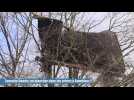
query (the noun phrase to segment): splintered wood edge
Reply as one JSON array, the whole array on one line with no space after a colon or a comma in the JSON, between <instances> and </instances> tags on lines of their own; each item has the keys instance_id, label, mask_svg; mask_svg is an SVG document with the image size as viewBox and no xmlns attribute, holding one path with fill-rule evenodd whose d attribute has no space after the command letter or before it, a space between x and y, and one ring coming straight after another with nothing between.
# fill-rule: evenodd
<instances>
[{"instance_id":1,"label":"splintered wood edge","mask_svg":"<svg viewBox=\"0 0 134 100\"><path fill-rule=\"evenodd\" d=\"M33 14L32 18L36 19L40 19L43 18L41 19L47 18L49 17L39 15L33 12L32 11L32 16Z\"/></svg>"},{"instance_id":2,"label":"splintered wood edge","mask_svg":"<svg viewBox=\"0 0 134 100\"><path fill-rule=\"evenodd\" d=\"M55 64L53 65L56 65L60 67L75 68L77 68L83 70L90 70L89 67L82 64L75 64L62 62L58 61L54 61Z\"/></svg>"}]
</instances>

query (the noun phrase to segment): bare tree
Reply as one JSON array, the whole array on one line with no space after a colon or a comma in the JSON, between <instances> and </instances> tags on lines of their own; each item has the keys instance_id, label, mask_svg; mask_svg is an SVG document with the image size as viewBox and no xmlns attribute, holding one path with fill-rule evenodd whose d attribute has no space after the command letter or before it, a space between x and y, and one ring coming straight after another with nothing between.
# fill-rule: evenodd
<instances>
[{"instance_id":1,"label":"bare tree","mask_svg":"<svg viewBox=\"0 0 134 100\"><path fill-rule=\"evenodd\" d=\"M131 55L133 53L134 49L133 27L134 23L133 11L132 13L126 12L109 12L109 13L98 20L96 19L98 18L94 18L95 14L96 13L85 12L87 13L81 12L17 12L15 13L10 12L0 13L0 38L1 36L0 41L1 42L0 47L0 73L2 77L9 77L13 78L18 77L23 77L29 75L27 74L32 75L32 70L30 74L25 69L29 67L25 65L35 63L35 60L34 60L29 59L30 46L31 42L36 44L36 48L32 48L35 49L41 53L41 44L39 41L39 37L36 33L39 31L37 26L34 21L33 16L34 18L41 17L45 17L57 19L62 21L64 26L64 30L62 31L70 31L72 34L72 47L73 45L73 35L74 31L80 31L89 32L96 28L97 27L101 27L101 25L106 21L108 28L103 30L108 30L113 31L117 33L120 44L124 58L124 59ZM56 67L52 67L51 72L52 73L51 78L59 77L58 76L59 73L63 73L60 75L62 76L66 75L67 71L62 69L64 68L60 64ZM69 68L69 76L70 78L76 76L77 78L81 78L87 75L87 73L89 77L90 75L88 71L84 71L81 73L76 69ZM118 86L126 86L120 84L124 84L124 80L127 80L127 75L120 77L123 79L117 83L113 83L113 87L114 86L118 84ZM102 78L102 76L99 76L92 85L93 86L97 86ZM132 81L128 81L127 84L132 83ZM126 68L129 68L131 66L126 65ZM35 59L33 58L37 55L30 57L31 58ZM56 57L58 57L58 53L57 53ZM37 56L36 60L39 60ZM58 52L58 47L57 46L57 50ZM39 65L41 64L38 61ZM134 72L132 70L132 72L130 74ZM70 65L65 65L68 66ZM25 75L23 74L26 73Z\"/></svg>"},{"instance_id":2,"label":"bare tree","mask_svg":"<svg viewBox=\"0 0 134 100\"><path fill-rule=\"evenodd\" d=\"M30 24L29 20L25 20L21 14L22 13L10 13L6 12L4 13L0 13L0 29L1 33L0 34L2 38L1 37L0 54L0 59L1 73L2 77L9 78L21 77L23 73L24 70L23 69L25 65L27 62L27 52L29 48L29 33L26 31L29 30ZM23 26L25 27L22 27Z\"/></svg>"}]
</instances>

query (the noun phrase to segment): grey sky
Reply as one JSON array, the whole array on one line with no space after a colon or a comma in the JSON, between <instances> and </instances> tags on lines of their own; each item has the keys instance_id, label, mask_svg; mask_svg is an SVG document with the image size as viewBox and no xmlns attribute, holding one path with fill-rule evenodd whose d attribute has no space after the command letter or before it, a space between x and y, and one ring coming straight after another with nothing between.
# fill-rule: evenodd
<instances>
[{"instance_id":1,"label":"grey sky","mask_svg":"<svg viewBox=\"0 0 134 100\"><path fill-rule=\"evenodd\" d=\"M91 30L89 31L99 32L105 30L107 30L109 26L109 20L108 16L110 16L110 13L106 12L81 12L81 13L77 18L78 23L79 21L79 26L87 22L89 23L87 24L90 24L94 22L95 22L95 23L100 21L101 20L105 17L107 18L100 24L95 27ZM31 38L30 43L28 55L29 59L30 59L34 60L35 56L40 54L39 53L38 51L37 53L37 49L36 45L32 39ZM129 63L133 63L134 61L134 53L132 52L129 56L125 58L125 60L131 62ZM34 32L37 40L39 40L38 33L39 32L35 29L34 28ZM2 43L4 43L2 35L1 34L3 33L0 33L0 43L1 41L0 45L2 45ZM37 26L37 24L38 24L36 19L34 19L33 22L34 26L38 27ZM119 37L121 36L119 35L118 35ZM30 64L33 65L33 64L34 63ZM123 14L122 12L121 14Z\"/></svg>"},{"instance_id":2,"label":"grey sky","mask_svg":"<svg viewBox=\"0 0 134 100\"><path fill-rule=\"evenodd\" d=\"M104 17L105 19L103 22L92 29L89 31L98 32L103 31L108 29L109 28L110 20L110 16L111 18L113 13L111 12L81 12L79 16L77 16L75 25L78 25L76 24L79 23L78 26L76 26L76 29L78 29L82 31L83 31L83 28L81 28L82 25L86 23L91 24L95 24L102 20ZM132 18L134 16L131 14L128 13L130 12L114 12L115 16L117 13L117 17L115 18L118 18L117 22L119 23L123 21L124 20ZM134 53L133 51L130 55L125 58L124 59L129 62L132 63L134 62ZM122 29L117 28L114 28L115 29L111 30L117 32ZM122 34L118 34L118 35L119 41L122 36ZM130 36L130 34L133 36L133 34L134 33L130 32L129 33L127 36ZM37 20L34 20L35 26L37 25ZM59 19L58 17L54 16L54 18ZM124 17L123 18L119 18L122 16L124 15ZM134 24L134 20L131 24L133 25ZM46 17L47 15L47 13L43 13L45 14ZM123 23L122 26L124 25ZM86 28L88 28L87 26ZM125 30L125 27L124 28Z\"/></svg>"}]
</instances>

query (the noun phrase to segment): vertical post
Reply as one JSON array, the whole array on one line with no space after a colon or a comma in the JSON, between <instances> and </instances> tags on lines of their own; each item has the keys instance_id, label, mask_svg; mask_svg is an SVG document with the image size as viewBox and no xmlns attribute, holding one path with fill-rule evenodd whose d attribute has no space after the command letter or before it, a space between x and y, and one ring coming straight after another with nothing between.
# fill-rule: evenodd
<instances>
[{"instance_id":1,"label":"vertical post","mask_svg":"<svg viewBox=\"0 0 134 100\"><path fill-rule=\"evenodd\" d=\"M42 69L45 69L44 72L45 73L47 77L45 78L50 79L51 79L53 75L52 74L52 68L53 62L51 60L55 59L53 57L57 54L57 50L56 47L57 49L59 35L61 34L63 23L60 21L55 19L43 18L38 18L38 22L39 36L41 43L41 53L42 61L41 59L42 67L41 65ZM54 86L54 84L48 84L48 87L50 87ZM57 60L56 58L55 60ZM46 68L43 68L44 67Z\"/></svg>"},{"instance_id":2,"label":"vertical post","mask_svg":"<svg viewBox=\"0 0 134 100\"><path fill-rule=\"evenodd\" d=\"M79 69L77 68L70 68L69 66L69 79L78 79L78 77ZM76 82L74 85L73 83L74 87L75 87L79 86L78 85ZM73 86L71 85L73 84L68 84L69 87Z\"/></svg>"},{"instance_id":3,"label":"vertical post","mask_svg":"<svg viewBox=\"0 0 134 100\"><path fill-rule=\"evenodd\" d=\"M73 68L69 67L69 79L72 79L73 77ZM68 86L71 87L72 85L73 84L69 83Z\"/></svg>"},{"instance_id":4,"label":"vertical post","mask_svg":"<svg viewBox=\"0 0 134 100\"><path fill-rule=\"evenodd\" d=\"M73 68L73 77L76 79L78 79L79 68ZM74 87L78 87L78 84L76 83L75 82Z\"/></svg>"}]
</instances>

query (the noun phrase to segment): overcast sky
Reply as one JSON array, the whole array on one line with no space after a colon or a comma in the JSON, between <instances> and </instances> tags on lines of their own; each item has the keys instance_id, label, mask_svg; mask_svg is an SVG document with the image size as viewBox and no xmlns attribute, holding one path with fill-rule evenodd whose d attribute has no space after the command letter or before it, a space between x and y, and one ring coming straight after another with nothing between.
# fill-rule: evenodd
<instances>
[{"instance_id":1,"label":"overcast sky","mask_svg":"<svg viewBox=\"0 0 134 100\"><path fill-rule=\"evenodd\" d=\"M90 31L96 32L100 32L106 30L108 30L110 21L109 20L110 17L108 16L111 16L111 12L81 12L81 13L78 17L77 15L77 19L76 19L79 23L80 28L81 26L81 25L88 22L89 24L92 23L96 24L97 23L104 18L106 19L103 21L103 22L92 29ZM133 51L130 55L125 58L125 61L129 61L129 63L133 63L134 65L133 61L134 63L134 53ZM128 15L126 14L129 12L124 12L120 13L119 11L120 14L116 17L118 18L123 15L125 14L125 17L124 18L128 19L134 16ZM37 24L37 20L33 20L36 22L34 22L37 27L38 22ZM118 27L117 29L113 29L112 31L116 31L114 32L118 31ZM121 36L121 34L118 34L118 38L122 37ZM120 21L125 20L123 19L120 18L120 19L117 20ZM117 13L119 12L115 12L113 13ZM45 14L47 15L46 12ZM78 26L77 28L79 29ZM58 17L57 18L58 20ZM82 29L81 30L82 32ZM133 33L132 34L133 36Z\"/></svg>"},{"instance_id":2,"label":"overcast sky","mask_svg":"<svg viewBox=\"0 0 134 100\"><path fill-rule=\"evenodd\" d=\"M108 29L109 25L109 20L107 16L111 13L108 12L82 12L77 18L80 23L81 26L82 24L87 22L91 23L94 22L98 22L104 18L107 17L106 20L105 20L100 24L96 27L89 31L91 31L98 32L103 31ZM29 56L32 60L33 58L34 60L35 54L37 54L37 48L36 48L34 43L33 40L31 40L30 45L31 45L29 49ZM130 53L132 54L128 57L127 56L127 61L132 62L134 62L134 53ZM2 42L0 43L2 46L2 43L4 43L3 39L3 37L1 33L0 34L0 41L3 41L3 42ZM36 19L34 19L33 22L33 24L37 27L38 24ZM38 35L38 33L35 29L34 33L35 32L37 40L39 40Z\"/></svg>"}]
</instances>

